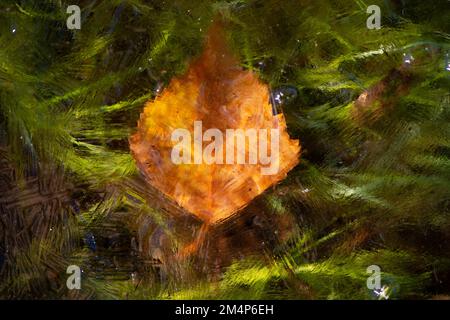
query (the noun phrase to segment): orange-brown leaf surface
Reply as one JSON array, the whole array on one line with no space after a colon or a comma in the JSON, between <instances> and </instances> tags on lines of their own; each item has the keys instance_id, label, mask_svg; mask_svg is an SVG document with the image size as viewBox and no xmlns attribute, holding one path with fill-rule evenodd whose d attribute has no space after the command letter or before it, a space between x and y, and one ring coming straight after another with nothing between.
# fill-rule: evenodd
<instances>
[{"instance_id":1,"label":"orange-brown leaf surface","mask_svg":"<svg viewBox=\"0 0 450 320\"><path fill-rule=\"evenodd\" d=\"M203 53L191 63L186 73L180 77L172 79L167 88L154 100L147 103L138 123L138 131L130 138L130 147L136 162L150 184L158 189L194 215L209 224L215 223L232 215L269 187L283 179L289 171L298 163L300 148L298 140L291 140L286 130L286 123L283 114L273 115L269 99L269 87L262 83L254 73L241 68L238 61L230 51L227 46L222 26L216 22L209 30ZM171 159L171 151L175 144L170 140L173 129L184 128L194 133L194 121L202 121L204 131L210 128L216 128L223 132L227 129L280 129L279 150L279 172L273 175L261 175L261 164L174 164ZM248 155L249 151L248 144L245 150L238 150Z\"/></svg>"}]
</instances>

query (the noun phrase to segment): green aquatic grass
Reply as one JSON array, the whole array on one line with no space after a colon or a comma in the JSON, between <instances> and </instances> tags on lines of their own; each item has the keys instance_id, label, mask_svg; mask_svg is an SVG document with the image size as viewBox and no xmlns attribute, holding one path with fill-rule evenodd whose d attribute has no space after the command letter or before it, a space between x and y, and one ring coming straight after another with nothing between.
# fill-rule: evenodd
<instances>
[{"instance_id":1,"label":"green aquatic grass","mask_svg":"<svg viewBox=\"0 0 450 320\"><path fill-rule=\"evenodd\" d=\"M291 135L301 141L303 152L301 162L281 185L262 195L272 215L292 215L299 224L288 240L274 248L275 255L264 259L248 257L225 268L216 281L196 280L179 282L176 275L168 274L167 287L148 280L138 285L132 281L89 278L85 290L74 298L134 299L376 299L365 285L368 265L379 265L395 299L426 298L450 292L446 278L449 272L449 168L450 124L449 72L444 69L444 57L450 48L448 1L404 1L406 8L396 7L391 1L216 1L211 4L200 1L155 3L146 1L80 1L84 16L81 31L69 31L65 27L67 1L21 1L5 0L0 6L0 147L6 147L9 165L17 171L17 185L24 185L27 168L36 161L63 167L68 183L94 198L77 215L77 226L70 226L70 237L65 229L57 228L51 237L18 245L14 271L1 269L0 297L72 297L64 289L65 266L70 262L88 267L92 255L83 243L78 227L89 230L104 223L112 212L124 210L133 216L150 216L177 244L177 235L170 228L163 212L147 203L144 196L125 184L139 173L126 145L145 102L156 97L155 89L168 83L172 77L183 73L190 60L200 52L203 38L212 18L219 13L227 20L230 41L243 66L258 73L261 79L272 86L293 85L299 90L298 99L283 107ZM402 65L403 52L425 60L424 65L410 68L413 81L405 93L373 123L355 122L353 103L363 91L381 81L391 70ZM374 31L365 29L366 7L370 4L380 4L383 13L382 30ZM59 279L60 287L41 289L46 284L48 264ZM82 244L62 248L74 237ZM430 59L424 52L427 47L434 53ZM23 151L33 150L35 158Z\"/></svg>"}]
</instances>

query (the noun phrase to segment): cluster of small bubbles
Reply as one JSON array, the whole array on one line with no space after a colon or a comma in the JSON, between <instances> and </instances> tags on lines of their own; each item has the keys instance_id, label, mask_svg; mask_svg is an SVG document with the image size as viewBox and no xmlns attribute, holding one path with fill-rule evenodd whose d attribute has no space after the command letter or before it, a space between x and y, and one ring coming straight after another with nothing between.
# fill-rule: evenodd
<instances>
[{"instance_id":1,"label":"cluster of small bubbles","mask_svg":"<svg viewBox=\"0 0 450 320\"><path fill-rule=\"evenodd\" d=\"M298 95L298 91L295 87L291 86L283 86L273 90L272 93L273 101L277 104L286 104L290 102L295 99Z\"/></svg>"},{"instance_id":2,"label":"cluster of small bubbles","mask_svg":"<svg viewBox=\"0 0 450 320\"><path fill-rule=\"evenodd\" d=\"M383 284L380 288L376 288L370 291L372 298L372 299L381 300L395 299L398 298L398 295L400 291L400 285L395 277L390 276L385 274L382 278L382 282Z\"/></svg>"},{"instance_id":3,"label":"cluster of small bubbles","mask_svg":"<svg viewBox=\"0 0 450 320\"><path fill-rule=\"evenodd\" d=\"M389 296L389 292L390 288L387 286L383 286L382 288L378 290L376 289L374 290L374 294L378 300L388 300L390 295Z\"/></svg>"},{"instance_id":4,"label":"cluster of small bubbles","mask_svg":"<svg viewBox=\"0 0 450 320\"><path fill-rule=\"evenodd\" d=\"M162 82L158 82L156 85L156 86L154 90L155 94L157 95L162 91L163 87L164 86Z\"/></svg>"},{"instance_id":5,"label":"cluster of small bubbles","mask_svg":"<svg viewBox=\"0 0 450 320\"><path fill-rule=\"evenodd\" d=\"M278 104L282 104L282 100L281 100L284 95L282 92L277 92L279 93L274 94L274 101Z\"/></svg>"},{"instance_id":6,"label":"cluster of small bubbles","mask_svg":"<svg viewBox=\"0 0 450 320\"><path fill-rule=\"evenodd\" d=\"M295 87L291 86L283 86L273 90L270 94L270 102L272 105L273 114L276 115L282 112L281 109L282 106L287 104L293 101L298 95L298 91Z\"/></svg>"},{"instance_id":7,"label":"cluster of small bubbles","mask_svg":"<svg viewBox=\"0 0 450 320\"><path fill-rule=\"evenodd\" d=\"M422 50L423 50L428 54L427 58L430 59L434 59L434 58L440 51L440 49L432 45L425 45ZM415 63L415 58L411 52L407 52L409 53L403 53L403 65L405 66L409 66ZM449 52L446 52L444 56L444 70L446 71L450 71L450 59Z\"/></svg>"},{"instance_id":8,"label":"cluster of small bubbles","mask_svg":"<svg viewBox=\"0 0 450 320\"><path fill-rule=\"evenodd\" d=\"M256 70L257 69L261 71L264 71L268 66L272 64L273 60L273 58L263 58L263 59L255 61L253 64L253 66Z\"/></svg>"},{"instance_id":9,"label":"cluster of small bubbles","mask_svg":"<svg viewBox=\"0 0 450 320\"><path fill-rule=\"evenodd\" d=\"M92 233L88 232L85 236L85 243L91 251L95 252L96 250L96 241L94 235Z\"/></svg>"},{"instance_id":10,"label":"cluster of small bubbles","mask_svg":"<svg viewBox=\"0 0 450 320\"><path fill-rule=\"evenodd\" d=\"M407 65L409 65L414 61L414 57L409 53L408 54L404 53L403 56L403 63Z\"/></svg>"}]
</instances>

